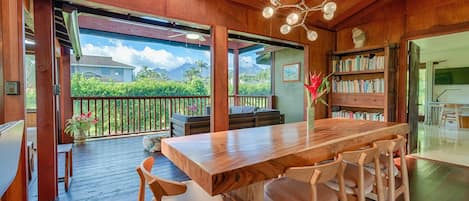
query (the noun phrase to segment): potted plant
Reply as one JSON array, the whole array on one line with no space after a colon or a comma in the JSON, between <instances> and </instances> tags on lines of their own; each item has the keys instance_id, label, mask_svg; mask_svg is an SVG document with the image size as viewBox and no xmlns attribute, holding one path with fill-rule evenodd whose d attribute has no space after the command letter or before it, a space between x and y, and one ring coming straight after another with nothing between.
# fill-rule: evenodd
<instances>
[{"instance_id":1,"label":"potted plant","mask_svg":"<svg viewBox=\"0 0 469 201\"><path fill-rule=\"evenodd\" d=\"M69 135L74 137L74 142L78 144L81 144L85 142L86 138L86 132L90 129L92 125L98 123L98 119L93 117L91 112L86 112L88 113L83 113L80 115L75 115L70 119L67 120L66 128L65 129L65 133L69 134Z\"/></svg>"}]
</instances>

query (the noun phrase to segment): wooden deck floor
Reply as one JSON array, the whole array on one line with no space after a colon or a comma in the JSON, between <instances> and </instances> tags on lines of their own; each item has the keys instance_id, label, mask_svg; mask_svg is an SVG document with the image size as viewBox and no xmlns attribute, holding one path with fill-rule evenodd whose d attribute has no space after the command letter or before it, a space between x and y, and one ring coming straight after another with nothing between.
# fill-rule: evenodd
<instances>
[{"instance_id":1,"label":"wooden deck floor","mask_svg":"<svg viewBox=\"0 0 469 201\"><path fill-rule=\"evenodd\" d=\"M59 183L59 201L109 200L118 201L131 201L137 199L137 195L139 183L139 178L135 170L136 166L145 158L149 156L153 156L156 162L153 173L164 178L180 181L188 180L188 177L176 167L166 158L161 153L149 153L143 150L142 141L142 137L130 137L124 138L92 141L80 146L73 146L73 157L74 174L70 190L67 194L64 190L63 183ZM63 175L63 166L64 156L59 154L59 176ZM37 200L37 191L34 185L35 181L30 186L32 200ZM151 200L151 192L147 190L147 200Z\"/></svg>"},{"instance_id":2,"label":"wooden deck floor","mask_svg":"<svg viewBox=\"0 0 469 201\"><path fill-rule=\"evenodd\" d=\"M174 180L181 181L187 180L189 178L167 159L159 153L151 154L142 150L142 137L131 137L125 138L93 141L81 146L74 146L74 176L72 182L70 192L64 193L63 183L59 183L59 201L107 200L120 201L131 201L137 199L138 183L138 178L135 168L145 157L152 156L156 158L156 163L153 169L153 173L161 177ZM469 168L413 158L408 158L412 201L465 201L469 200ZM34 178L30 185L30 200L37 200L36 178ZM59 155L59 175L63 175L63 155ZM151 200L151 193L147 191L147 200Z\"/></svg>"}]
</instances>

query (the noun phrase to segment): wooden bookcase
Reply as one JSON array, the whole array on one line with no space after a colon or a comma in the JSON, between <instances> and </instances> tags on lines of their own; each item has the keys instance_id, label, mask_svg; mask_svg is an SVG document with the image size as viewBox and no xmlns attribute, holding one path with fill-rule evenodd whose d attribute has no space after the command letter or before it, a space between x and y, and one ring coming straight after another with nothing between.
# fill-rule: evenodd
<instances>
[{"instance_id":1,"label":"wooden bookcase","mask_svg":"<svg viewBox=\"0 0 469 201\"><path fill-rule=\"evenodd\" d=\"M328 110L329 117L333 117L333 112L340 111L378 113L383 114L385 121L396 121L396 103L395 99L396 89L395 87L396 83L397 55L397 46L394 44L387 44L382 46L376 46L364 48L359 48L350 50L333 52L330 55L329 72L333 73L331 83L331 87L338 86L337 81L341 87L336 87L337 90L331 89L328 98L329 105ZM350 88L356 89L358 90L350 90Z\"/></svg>"}]
</instances>

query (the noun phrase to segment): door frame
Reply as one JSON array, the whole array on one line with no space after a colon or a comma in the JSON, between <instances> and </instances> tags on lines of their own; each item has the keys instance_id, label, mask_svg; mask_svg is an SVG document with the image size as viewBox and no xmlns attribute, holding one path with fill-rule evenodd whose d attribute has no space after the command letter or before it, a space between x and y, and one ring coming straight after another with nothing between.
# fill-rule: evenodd
<instances>
[{"instance_id":1,"label":"door frame","mask_svg":"<svg viewBox=\"0 0 469 201\"><path fill-rule=\"evenodd\" d=\"M402 36L400 41L399 60L399 65L397 85L397 89L406 89L404 90L397 90L397 121L403 123L409 123L407 117L409 101L408 98L408 79L407 74L409 71L409 43L413 40L432 37L445 35L469 31L469 22L465 22L463 23L454 24L450 25L436 26L425 30L406 33ZM417 147L409 147L408 145L408 150L417 150ZM409 134L407 138L409 142ZM413 152L409 152L410 155Z\"/></svg>"}]
</instances>

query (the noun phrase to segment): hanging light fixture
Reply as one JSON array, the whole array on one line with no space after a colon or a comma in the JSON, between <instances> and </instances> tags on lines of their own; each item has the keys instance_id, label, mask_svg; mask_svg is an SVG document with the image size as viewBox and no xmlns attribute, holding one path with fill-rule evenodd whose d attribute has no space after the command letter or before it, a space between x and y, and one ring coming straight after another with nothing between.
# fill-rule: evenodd
<instances>
[{"instance_id":1,"label":"hanging light fixture","mask_svg":"<svg viewBox=\"0 0 469 201\"><path fill-rule=\"evenodd\" d=\"M306 5L305 0L301 0L298 4L283 4L278 0L270 0L270 6L264 8L262 14L264 18L271 18L275 14L276 10L285 8L296 9L297 11L289 14L286 18L286 24L284 24L280 27L280 31L283 35L290 33L291 30L297 27L303 27L306 32L308 40L315 41L318 37L318 33L315 31L308 28L305 23L307 17L310 12L322 11L324 20L332 20L334 16L335 12L337 8L337 4L329 0L324 0L321 4L316 6L310 7Z\"/></svg>"}]
</instances>

